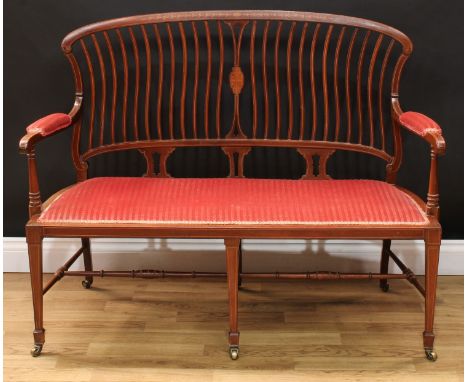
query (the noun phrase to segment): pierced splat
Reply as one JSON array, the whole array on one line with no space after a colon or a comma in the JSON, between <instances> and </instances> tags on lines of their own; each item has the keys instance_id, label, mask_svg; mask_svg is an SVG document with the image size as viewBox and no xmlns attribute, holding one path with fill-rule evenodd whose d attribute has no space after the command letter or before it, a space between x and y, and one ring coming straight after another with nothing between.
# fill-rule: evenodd
<instances>
[{"instance_id":1,"label":"pierced splat","mask_svg":"<svg viewBox=\"0 0 468 382\"><path fill-rule=\"evenodd\" d=\"M243 171L244 167L244 160L246 155L251 151L251 147L223 147L222 149L228 157L229 161L229 177L244 177Z\"/></svg>"},{"instance_id":2,"label":"pierced splat","mask_svg":"<svg viewBox=\"0 0 468 382\"><path fill-rule=\"evenodd\" d=\"M166 147L162 148L146 148L139 150L145 158L147 163L147 172L142 176L147 177L171 177L166 168L167 160L170 155L175 149L171 147ZM157 174L155 173L154 164L154 153L159 153L159 170Z\"/></svg>"},{"instance_id":3,"label":"pierced splat","mask_svg":"<svg viewBox=\"0 0 468 382\"><path fill-rule=\"evenodd\" d=\"M327 173L326 166L329 158L336 150L328 149L304 148L298 148L297 150L304 158L306 162L306 172L301 179L332 179ZM318 160L318 163L315 161Z\"/></svg>"},{"instance_id":4,"label":"pierced splat","mask_svg":"<svg viewBox=\"0 0 468 382\"><path fill-rule=\"evenodd\" d=\"M245 27L249 24L249 20L226 20L225 22L230 28L233 40L234 66L239 66L241 45L242 37Z\"/></svg>"},{"instance_id":5,"label":"pierced splat","mask_svg":"<svg viewBox=\"0 0 468 382\"><path fill-rule=\"evenodd\" d=\"M238 66L234 66L231 71L229 78L229 81L231 89L234 95L239 95L241 92L244 85L244 75L240 67Z\"/></svg>"},{"instance_id":6,"label":"pierced splat","mask_svg":"<svg viewBox=\"0 0 468 382\"><path fill-rule=\"evenodd\" d=\"M247 138L240 125L239 110L239 97L244 85L244 75L240 66L240 56L242 37L245 28L249 21L241 20L230 20L225 22L230 28L233 41L234 63L229 76L229 83L234 96L234 113L231 128L226 137L227 138Z\"/></svg>"}]
</instances>

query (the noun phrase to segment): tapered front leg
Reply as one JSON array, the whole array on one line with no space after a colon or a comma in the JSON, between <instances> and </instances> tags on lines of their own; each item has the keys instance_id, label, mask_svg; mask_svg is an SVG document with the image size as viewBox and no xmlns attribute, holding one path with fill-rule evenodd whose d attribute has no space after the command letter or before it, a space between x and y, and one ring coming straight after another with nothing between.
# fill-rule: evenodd
<instances>
[{"instance_id":1,"label":"tapered front leg","mask_svg":"<svg viewBox=\"0 0 468 382\"><path fill-rule=\"evenodd\" d=\"M229 308L229 352L232 360L237 359L239 354L239 343L238 320L238 304L239 260L238 254L240 243L240 239L225 239L226 257L227 278L228 286Z\"/></svg>"},{"instance_id":2,"label":"tapered front leg","mask_svg":"<svg viewBox=\"0 0 468 382\"><path fill-rule=\"evenodd\" d=\"M440 230L428 231L425 240L425 329L423 333L423 339L426 356L429 360L434 361L438 358L433 348L435 336L433 331L436 297L437 280L440 245Z\"/></svg>"},{"instance_id":3,"label":"tapered front leg","mask_svg":"<svg viewBox=\"0 0 468 382\"><path fill-rule=\"evenodd\" d=\"M93 270L92 259L90 243L90 239L88 238L82 238L83 255L84 265L85 271L91 271ZM93 282L93 277L91 276L85 276L85 280L81 281L84 288L89 289L91 286Z\"/></svg>"},{"instance_id":4,"label":"tapered front leg","mask_svg":"<svg viewBox=\"0 0 468 382\"><path fill-rule=\"evenodd\" d=\"M26 231L27 237L30 271L32 294L35 328L33 332L34 340L34 346L31 351L31 355L35 357L39 356L42 350L43 345L45 341L45 331L43 327L43 280L42 257L42 236L40 230L35 227L27 227Z\"/></svg>"},{"instance_id":5,"label":"tapered front leg","mask_svg":"<svg viewBox=\"0 0 468 382\"><path fill-rule=\"evenodd\" d=\"M380 272L380 273L384 274L388 274L389 256L389 252L391 245L391 240L387 239L386 238L383 242L381 255ZM381 279L380 282L380 287L382 291L387 292L389 290L389 286L388 281L387 279Z\"/></svg>"}]
</instances>

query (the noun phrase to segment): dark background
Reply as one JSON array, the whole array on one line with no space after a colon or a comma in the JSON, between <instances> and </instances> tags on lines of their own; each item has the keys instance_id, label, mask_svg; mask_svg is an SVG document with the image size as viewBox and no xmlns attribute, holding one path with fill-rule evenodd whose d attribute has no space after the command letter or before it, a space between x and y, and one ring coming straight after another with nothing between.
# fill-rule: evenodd
<instances>
[{"instance_id":1,"label":"dark background","mask_svg":"<svg viewBox=\"0 0 468 382\"><path fill-rule=\"evenodd\" d=\"M440 160L441 221L445 238L463 239L463 12L463 0L398 0L386 1L356 0L334 0L244 1L175 1L171 2L108 0L6 0L4 4L4 181L4 236L24 236L24 225L27 220L27 171L25 157L18 155L18 142L28 124L36 119L53 112L68 112L72 104L74 92L71 70L60 49L60 41L70 31L85 24L110 18L165 11L215 9L283 9L335 13L367 18L388 24L401 30L412 39L415 49L404 70L400 91L402 109L422 112L432 117L442 126L447 143L447 155ZM75 176L70 156L71 130L40 143L37 151L42 196L43 200L59 189L74 182ZM428 144L404 131L404 162L399 174L398 183L425 198L427 190L429 155ZM191 175L187 168L173 171L185 175ZM275 159L281 161L283 153L279 152ZM134 166L133 160L125 165ZM220 170L213 167L214 175Z\"/></svg>"}]
</instances>

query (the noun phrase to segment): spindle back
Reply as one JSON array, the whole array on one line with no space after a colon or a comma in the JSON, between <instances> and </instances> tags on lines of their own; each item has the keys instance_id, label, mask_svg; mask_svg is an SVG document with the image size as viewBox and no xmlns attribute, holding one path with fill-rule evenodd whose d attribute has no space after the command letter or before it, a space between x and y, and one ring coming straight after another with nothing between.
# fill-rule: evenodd
<instances>
[{"instance_id":1,"label":"spindle back","mask_svg":"<svg viewBox=\"0 0 468 382\"><path fill-rule=\"evenodd\" d=\"M388 174L394 174L398 169L401 157L400 127L392 120L392 105L398 102L398 91L401 71L412 49L409 38L394 28L367 20L343 16L304 12L266 11L202 11L144 15L106 21L79 28L65 37L61 47L72 65L76 89L75 107L72 111L76 116L73 144L73 159L81 180L86 177L86 160L98 154L119 150L139 149L148 161L147 176L167 176L166 160L175 148L185 146L221 146L230 161L230 176L243 176L243 160L253 146L295 147L308 163L305 178L326 178L326 160L337 149L357 151L377 156L388 163ZM154 170L153 153L160 154L160 169ZM312 156L320 159L319 170L315 174Z\"/></svg>"}]
</instances>

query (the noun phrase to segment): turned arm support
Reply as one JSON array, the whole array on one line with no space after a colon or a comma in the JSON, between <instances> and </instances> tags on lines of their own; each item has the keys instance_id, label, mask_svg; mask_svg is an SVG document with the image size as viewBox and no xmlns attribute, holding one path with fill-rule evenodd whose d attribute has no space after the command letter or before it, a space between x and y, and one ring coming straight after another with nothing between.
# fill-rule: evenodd
<instances>
[{"instance_id":1,"label":"turned arm support","mask_svg":"<svg viewBox=\"0 0 468 382\"><path fill-rule=\"evenodd\" d=\"M445 140L442 134L442 130L436 122L430 118L420 113L408 111L410 112L398 112L398 120L401 126L405 127L408 130L426 140L431 145L431 158L429 184L427 197L426 210L427 215L438 217L439 215L439 203L438 180L438 156L445 154L446 145Z\"/></svg>"},{"instance_id":2,"label":"turned arm support","mask_svg":"<svg viewBox=\"0 0 468 382\"><path fill-rule=\"evenodd\" d=\"M20 153L27 155L29 182L29 215L30 217L41 212L41 201L36 162L35 157L35 146L38 142L67 128L73 123L71 114L55 113L42 118L29 125L26 129L26 134L20 139L19 146Z\"/></svg>"}]
</instances>

